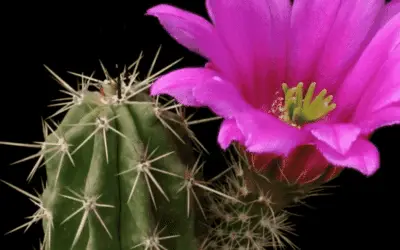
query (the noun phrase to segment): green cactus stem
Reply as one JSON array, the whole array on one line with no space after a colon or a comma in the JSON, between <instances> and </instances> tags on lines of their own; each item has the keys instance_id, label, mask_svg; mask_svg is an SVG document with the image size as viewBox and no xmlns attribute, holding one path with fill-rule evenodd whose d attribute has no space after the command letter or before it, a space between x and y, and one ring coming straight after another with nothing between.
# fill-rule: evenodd
<instances>
[{"instance_id":1,"label":"green cactus stem","mask_svg":"<svg viewBox=\"0 0 400 250\"><path fill-rule=\"evenodd\" d=\"M78 90L73 89L50 69L46 67L58 82L63 86L70 97L59 99L56 105L62 107L43 123L44 142L31 144L0 142L0 144L38 148L40 152L21 161L39 158L28 177L30 181L40 166L46 166L47 181L41 196L34 196L6 182L10 186L29 197L39 209L30 221L12 231L28 227L42 220L45 236L42 246L46 250L62 250L83 249L92 250L111 249L115 250L140 249L174 249L178 250L197 249L198 243L196 237L195 224L203 215L196 216L200 202L196 192L207 187L201 179L201 164L194 157L191 141L195 136L188 127L190 123L180 116L181 106L168 103L161 105L158 96L155 100L145 93L153 80L172 65L154 74L149 73L147 78L141 81L137 79L140 58L128 69L133 69L133 73L128 75L125 69L118 78L112 78L102 64L107 79L101 81L90 77L79 75L84 81ZM65 116L59 124L53 122L52 118L66 112ZM97 87L101 91L89 91L90 86Z\"/></svg>"},{"instance_id":2,"label":"green cactus stem","mask_svg":"<svg viewBox=\"0 0 400 250\"><path fill-rule=\"evenodd\" d=\"M73 107L58 127L46 140L47 147L59 147L58 154L47 153L45 157L48 183L42 197L44 207L52 214L53 234L49 249L90 249L129 249L136 246L155 247L160 244L171 249L180 249L195 248L196 241L194 236L193 217L186 217L186 195L177 192L186 168L192 163L186 159L188 154L180 157L177 139L157 120L152 102L141 102L129 104L110 105L104 102L104 96L97 92L87 92L81 106L91 106L89 113L80 107ZM49 222L45 220L44 227ZM61 146L60 141L66 143ZM132 102L137 100L131 97Z\"/></svg>"}]
</instances>

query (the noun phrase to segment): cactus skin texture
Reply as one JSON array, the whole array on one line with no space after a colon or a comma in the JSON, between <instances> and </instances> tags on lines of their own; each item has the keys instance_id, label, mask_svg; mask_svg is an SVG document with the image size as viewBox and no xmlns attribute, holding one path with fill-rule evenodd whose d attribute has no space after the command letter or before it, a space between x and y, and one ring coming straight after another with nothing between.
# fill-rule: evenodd
<instances>
[{"instance_id":1,"label":"cactus skin texture","mask_svg":"<svg viewBox=\"0 0 400 250\"><path fill-rule=\"evenodd\" d=\"M315 195L322 183L316 182L309 185L293 185L276 180L267 174L256 171L239 147L233 147L228 161L229 169L207 181L202 180L201 151L199 157L194 157L194 150L206 151L190 130L189 125L215 120L211 118L195 121L189 121L192 116L186 119L180 105L169 102L161 105L159 99L150 97L146 92L153 80L167 68L141 81L137 80L138 59L133 73L127 76L126 70L117 78L111 78L103 66L106 79L101 81L90 77L80 75L84 81L79 89L75 90L49 69L58 82L64 87L70 98L63 98L59 104L63 107L43 123L44 142L33 144L2 142L0 144L38 148L40 152L26 159L39 158L28 177L29 181L40 166L45 165L47 180L42 195L35 196L9 183L1 181L27 196L39 208L28 222L11 231L27 228L41 220L44 231L44 238L40 250L126 250L130 249L159 250L238 250L285 249L296 249L287 234L293 234L293 227L289 222L289 214L285 210L296 203L303 204L303 198ZM66 111L65 116L59 124L50 119ZM88 90L92 86L97 87L100 91Z\"/></svg>"}]
</instances>

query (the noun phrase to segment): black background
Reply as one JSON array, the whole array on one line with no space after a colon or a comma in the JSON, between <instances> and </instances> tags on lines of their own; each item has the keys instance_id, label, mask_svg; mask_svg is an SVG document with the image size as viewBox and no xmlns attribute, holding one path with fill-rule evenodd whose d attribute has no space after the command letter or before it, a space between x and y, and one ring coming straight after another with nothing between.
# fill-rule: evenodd
<instances>
[{"instance_id":1,"label":"black background","mask_svg":"<svg viewBox=\"0 0 400 250\"><path fill-rule=\"evenodd\" d=\"M1 37L0 116L1 122L0 141L32 142L42 140L41 129L41 117L47 117L55 109L47 108L51 100L60 97L59 86L43 67L44 63L69 82L75 84L76 78L66 73L68 71L89 74L96 70L96 76L102 77L99 59L114 73L115 64L122 65L132 63L142 50L145 54L141 66L145 73L160 43L163 47L156 67L161 68L181 57L185 58L175 68L187 66L199 66L205 63L204 59L188 51L170 38L155 18L144 16L145 11L156 4L169 3L194 12L207 17L203 1L146 0L142 1L117 2L113 1L85 6L70 3L60 4L22 4L18 6L3 6L1 16ZM371 139L381 152L381 168L374 176L367 178L351 170L346 171L331 184L341 186L333 190L334 194L315 198L308 200L308 204L316 208L300 208L295 211L303 216L294 220L297 224L297 237L292 238L301 249L386 249L396 246L399 219L397 201L399 197L395 172L399 165L398 161L400 136L400 126L394 126L378 130ZM27 198L3 184L0 184L0 249L32 249L37 246L42 235L41 225L33 226L27 233L19 232L4 236L3 234L25 222L24 218L34 213L36 208ZM22 164L9 166L10 163L36 152L33 150L0 146L0 179L8 181L30 192L35 188L40 191L41 177L46 178L43 168L29 185L25 180L35 161L30 161ZM193 128L200 139L213 154L207 157L207 169L220 169L225 165L215 140L220 122L214 122ZM207 109L202 109L199 116L207 116L211 114Z\"/></svg>"}]
</instances>

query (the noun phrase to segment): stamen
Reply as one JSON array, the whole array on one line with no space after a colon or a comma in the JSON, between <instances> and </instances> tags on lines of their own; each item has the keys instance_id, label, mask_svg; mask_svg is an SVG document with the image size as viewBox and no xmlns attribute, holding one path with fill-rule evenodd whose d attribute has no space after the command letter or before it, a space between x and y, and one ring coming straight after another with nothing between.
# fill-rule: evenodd
<instances>
[{"instance_id":1,"label":"stamen","mask_svg":"<svg viewBox=\"0 0 400 250\"><path fill-rule=\"evenodd\" d=\"M332 103L333 97L332 95L326 96L328 90L324 89L314 98L313 98L316 85L315 81L311 83L304 95L304 86L303 82L300 82L294 87L290 89L286 83L282 83L282 89L284 94L284 98L280 97L273 102L270 112L278 116L282 120L291 125L296 127L300 127L304 124L314 122L325 117L330 112L336 108L336 104Z\"/></svg>"}]
</instances>

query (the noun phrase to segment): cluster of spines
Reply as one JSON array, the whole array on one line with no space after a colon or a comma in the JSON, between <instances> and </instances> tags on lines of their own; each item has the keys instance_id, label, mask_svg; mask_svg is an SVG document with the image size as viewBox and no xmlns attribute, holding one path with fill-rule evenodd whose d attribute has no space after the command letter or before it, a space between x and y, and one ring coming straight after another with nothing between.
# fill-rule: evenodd
<instances>
[{"instance_id":1,"label":"cluster of spines","mask_svg":"<svg viewBox=\"0 0 400 250\"><path fill-rule=\"evenodd\" d=\"M279 249L289 246L296 249L289 236L294 234L294 229L292 225L289 221L289 214L285 211L275 211L273 204L273 199L272 195L262 189L250 190L246 183L245 170L244 168L248 168L247 161L231 157L227 160L229 167L224 175L224 178L220 178L221 182L218 182L218 189L233 199L226 199L220 196L215 196L211 194L207 194L208 206L207 215L208 225L212 225L208 234L204 239L202 243L201 249L226 249L261 250L266 248ZM269 181L266 177L260 174L259 177ZM234 152L238 153L236 147Z\"/></svg>"}]
</instances>

